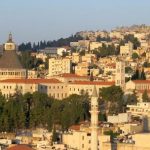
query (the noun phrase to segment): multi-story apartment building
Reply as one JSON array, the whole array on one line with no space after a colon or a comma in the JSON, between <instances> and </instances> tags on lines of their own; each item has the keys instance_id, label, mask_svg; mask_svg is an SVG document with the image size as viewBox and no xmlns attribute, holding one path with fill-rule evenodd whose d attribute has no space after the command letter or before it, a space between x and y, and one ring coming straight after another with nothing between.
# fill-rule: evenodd
<instances>
[{"instance_id":1,"label":"multi-story apartment building","mask_svg":"<svg viewBox=\"0 0 150 150\"><path fill-rule=\"evenodd\" d=\"M55 59L56 58L52 58L50 59L49 60L49 75L47 76L53 76L65 73L71 73L72 61L69 59L65 58L61 58Z\"/></svg>"}]
</instances>

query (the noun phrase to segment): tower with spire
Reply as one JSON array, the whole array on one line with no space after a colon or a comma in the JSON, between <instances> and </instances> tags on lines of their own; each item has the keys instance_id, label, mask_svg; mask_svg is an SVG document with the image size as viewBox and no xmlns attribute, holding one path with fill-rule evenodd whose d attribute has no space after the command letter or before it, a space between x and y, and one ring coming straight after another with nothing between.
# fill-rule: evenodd
<instances>
[{"instance_id":1,"label":"tower with spire","mask_svg":"<svg viewBox=\"0 0 150 150\"><path fill-rule=\"evenodd\" d=\"M116 68L115 81L115 85L118 86L120 86L123 90L125 87L125 62L121 60L118 60L116 63Z\"/></svg>"},{"instance_id":2,"label":"tower with spire","mask_svg":"<svg viewBox=\"0 0 150 150\"><path fill-rule=\"evenodd\" d=\"M16 50L16 45L13 41L12 34L10 33L7 41L4 45L4 50L7 51L12 51Z\"/></svg>"},{"instance_id":3,"label":"tower with spire","mask_svg":"<svg viewBox=\"0 0 150 150\"><path fill-rule=\"evenodd\" d=\"M94 86L94 87L91 99L91 112L90 110L91 116L91 150L98 150L98 116L99 112L98 107L98 96L96 88L96 86Z\"/></svg>"}]
</instances>

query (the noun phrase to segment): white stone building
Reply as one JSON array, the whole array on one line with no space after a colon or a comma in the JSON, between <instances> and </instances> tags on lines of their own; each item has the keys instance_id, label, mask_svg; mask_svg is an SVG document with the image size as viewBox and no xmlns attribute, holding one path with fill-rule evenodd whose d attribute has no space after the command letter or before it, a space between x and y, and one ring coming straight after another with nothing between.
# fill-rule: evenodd
<instances>
[{"instance_id":1,"label":"white stone building","mask_svg":"<svg viewBox=\"0 0 150 150\"><path fill-rule=\"evenodd\" d=\"M53 58L49 59L49 75L47 76L52 76L59 75L65 73L71 73L72 61L69 59L65 58L61 58L55 59L56 58Z\"/></svg>"}]
</instances>

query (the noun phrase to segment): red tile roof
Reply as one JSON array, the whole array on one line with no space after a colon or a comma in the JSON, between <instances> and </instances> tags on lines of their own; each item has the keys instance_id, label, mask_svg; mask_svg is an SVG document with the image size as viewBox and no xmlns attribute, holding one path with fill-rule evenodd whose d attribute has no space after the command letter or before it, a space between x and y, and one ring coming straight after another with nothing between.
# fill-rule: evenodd
<instances>
[{"instance_id":1,"label":"red tile roof","mask_svg":"<svg viewBox=\"0 0 150 150\"><path fill-rule=\"evenodd\" d=\"M17 145L12 147L11 147L6 150L33 150L33 149L25 145Z\"/></svg>"},{"instance_id":2,"label":"red tile roof","mask_svg":"<svg viewBox=\"0 0 150 150\"><path fill-rule=\"evenodd\" d=\"M7 79L5 80L1 80L0 83L19 83L32 84L46 83L61 83L59 80L55 79Z\"/></svg>"},{"instance_id":3,"label":"red tile roof","mask_svg":"<svg viewBox=\"0 0 150 150\"><path fill-rule=\"evenodd\" d=\"M76 81L72 82L72 84L76 84L87 85L114 85L115 83L116 82L112 82L100 81Z\"/></svg>"},{"instance_id":4,"label":"red tile roof","mask_svg":"<svg viewBox=\"0 0 150 150\"><path fill-rule=\"evenodd\" d=\"M65 73L57 76L68 78L90 78L87 76L80 76L76 74L73 74Z\"/></svg>"},{"instance_id":5,"label":"red tile roof","mask_svg":"<svg viewBox=\"0 0 150 150\"><path fill-rule=\"evenodd\" d=\"M150 84L150 80L133 80L133 82L137 84L141 84L143 83L146 84L144 83Z\"/></svg>"},{"instance_id":6,"label":"red tile roof","mask_svg":"<svg viewBox=\"0 0 150 150\"><path fill-rule=\"evenodd\" d=\"M73 125L68 129L75 130L80 130L80 125Z\"/></svg>"}]
</instances>

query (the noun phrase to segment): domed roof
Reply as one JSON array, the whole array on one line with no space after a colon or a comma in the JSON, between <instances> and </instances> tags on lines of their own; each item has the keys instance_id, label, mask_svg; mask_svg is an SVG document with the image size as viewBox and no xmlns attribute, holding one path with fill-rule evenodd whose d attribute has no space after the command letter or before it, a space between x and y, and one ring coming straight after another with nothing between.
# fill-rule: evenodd
<instances>
[{"instance_id":1,"label":"domed roof","mask_svg":"<svg viewBox=\"0 0 150 150\"><path fill-rule=\"evenodd\" d=\"M4 51L2 56L0 58L0 68L11 69L23 69L23 66L22 66L20 61L18 57L16 52L14 51Z\"/></svg>"}]
</instances>

